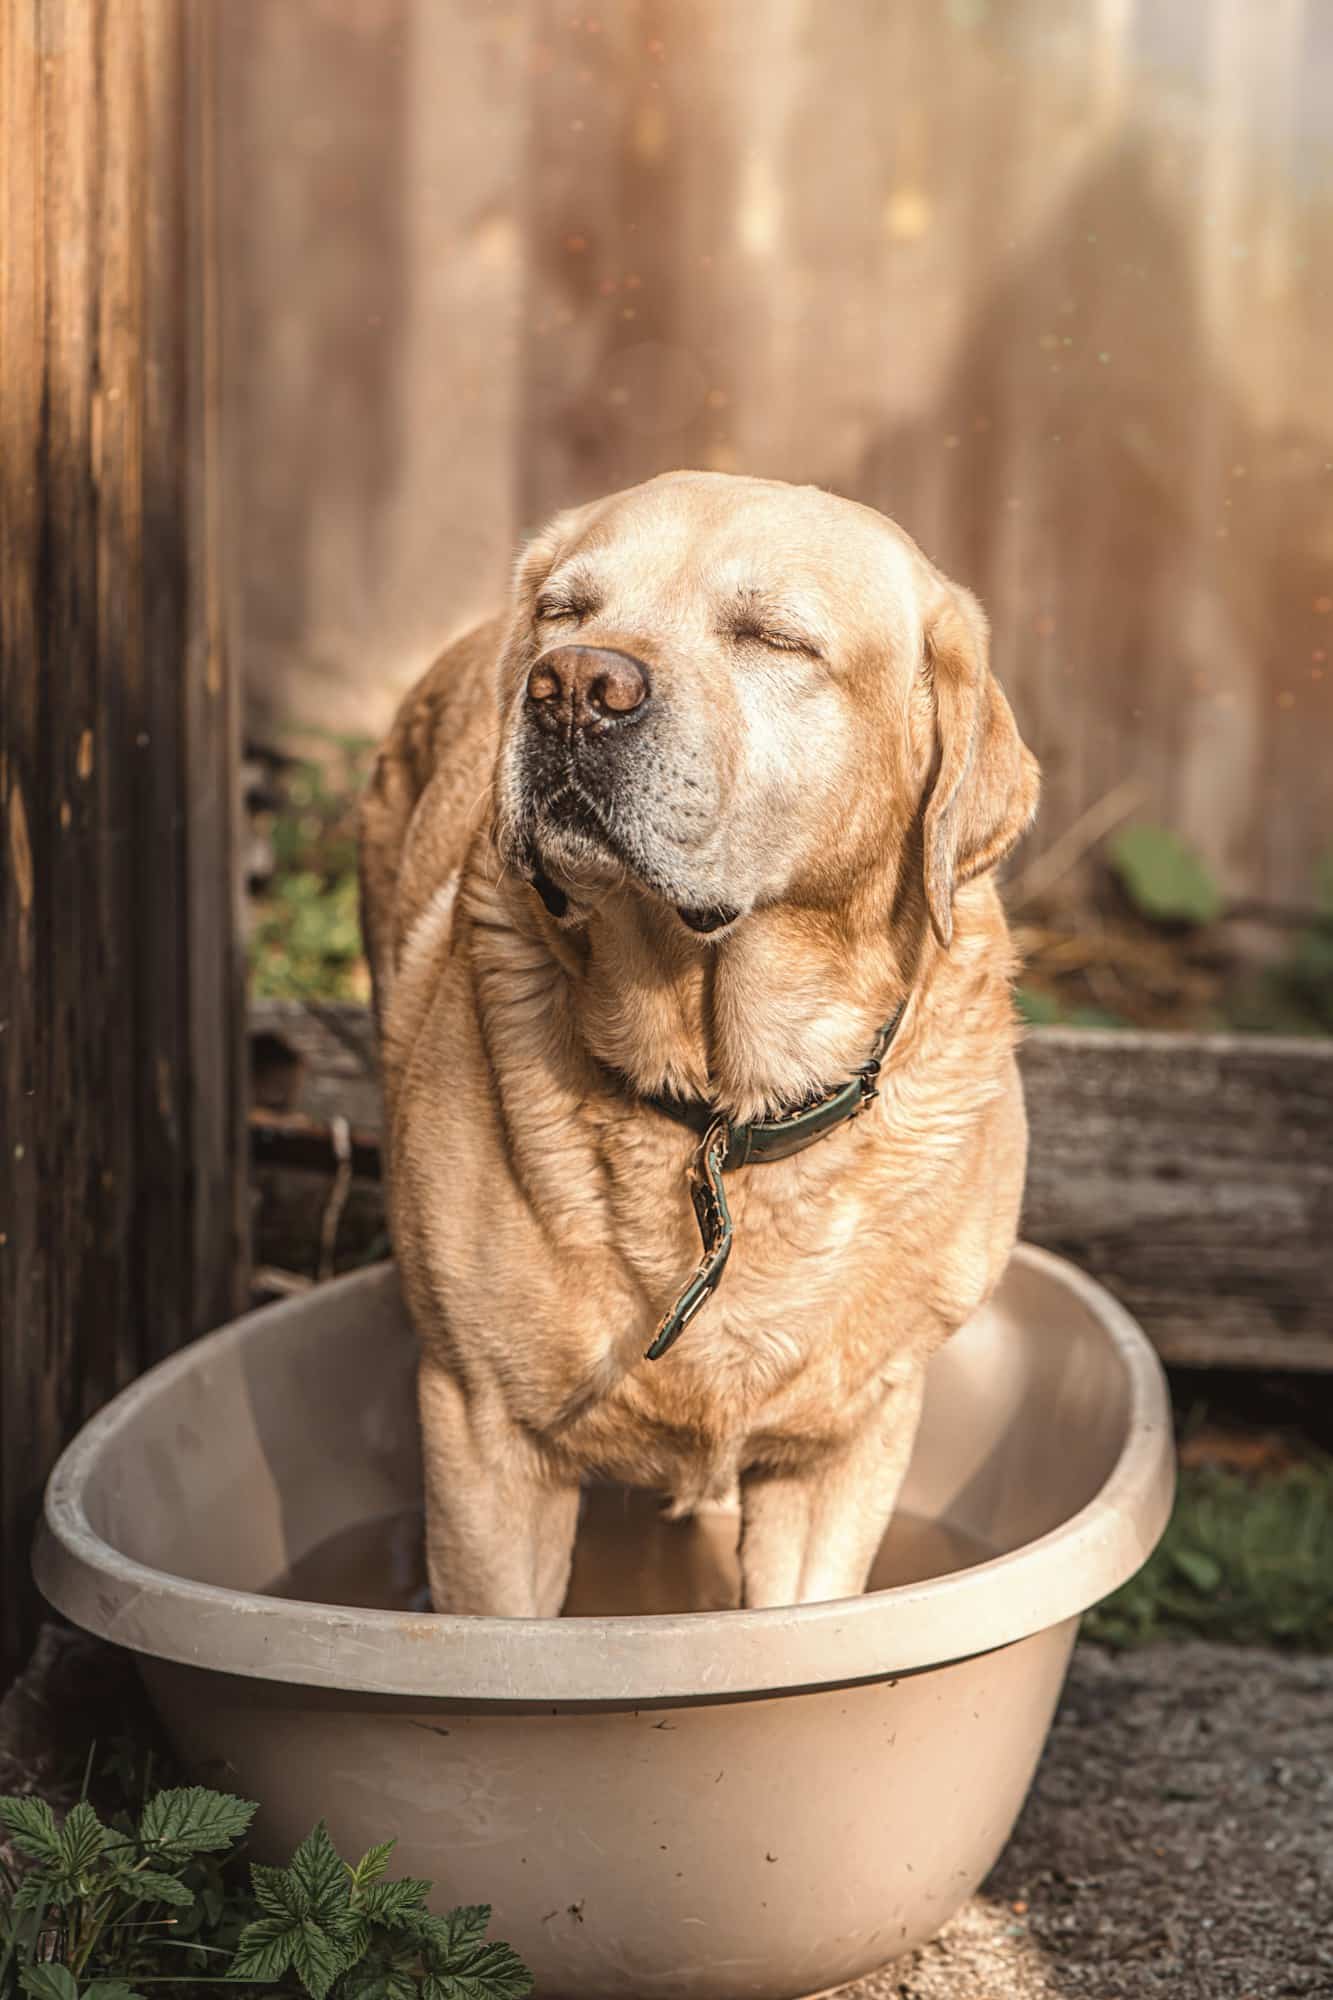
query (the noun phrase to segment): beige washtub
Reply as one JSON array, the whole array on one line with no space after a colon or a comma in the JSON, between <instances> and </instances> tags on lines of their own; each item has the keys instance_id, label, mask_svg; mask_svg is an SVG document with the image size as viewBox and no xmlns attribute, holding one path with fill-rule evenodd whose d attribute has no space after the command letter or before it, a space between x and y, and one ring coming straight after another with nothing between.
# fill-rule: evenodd
<instances>
[{"instance_id":1,"label":"beige washtub","mask_svg":"<svg viewBox=\"0 0 1333 2000\"><path fill-rule=\"evenodd\" d=\"M435 1880L438 1903L492 1902L495 1929L526 1957L547 2000L789 2000L847 1982L928 1938L980 1882L1005 1842L1029 1785L1062 1683L1079 1613L1133 1573L1157 1541L1171 1504L1173 1459L1167 1390L1149 1343L1109 1294L1059 1259L1021 1247L994 1301L935 1359L902 1514L865 1596L786 1610L687 1609L728 1602L735 1520L665 1525L644 1501L604 1489L587 1506L569 1615L555 1621L437 1618L413 1608L420 1473L412 1396L413 1350L392 1267L380 1267L238 1320L157 1367L87 1425L52 1473L35 1561L41 1589L78 1624L134 1650L171 1738L198 1775L261 1800L260 1855L284 1856L322 1815L345 1852L397 1834L396 1869ZM262 1594L282 1577L283 1589L370 1599L369 1609Z\"/></svg>"}]
</instances>

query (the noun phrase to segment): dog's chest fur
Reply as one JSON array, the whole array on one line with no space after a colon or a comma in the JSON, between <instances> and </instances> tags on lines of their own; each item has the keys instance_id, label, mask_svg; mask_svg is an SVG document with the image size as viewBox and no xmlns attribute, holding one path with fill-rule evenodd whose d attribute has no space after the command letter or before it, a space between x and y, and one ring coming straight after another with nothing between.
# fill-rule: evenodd
<instances>
[{"instance_id":1,"label":"dog's chest fur","mask_svg":"<svg viewBox=\"0 0 1333 2000\"><path fill-rule=\"evenodd\" d=\"M736 1239L721 1288L660 1363L640 1361L642 1338L698 1259L698 1242L676 1146L667 1168L628 1167L614 1182L609 1203L617 1246L654 1307L636 1326L630 1367L604 1401L586 1411L560 1440L588 1468L624 1451L641 1467L646 1451L660 1462L659 1482L679 1494L715 1495L755 1464L784 1471L842 1446L982 1295L986 1286L993 1221L985 1199L973 1210L963 1201L950 1252L943 1261L913 1250L930 1207L946 1193L955 1162L946 1138L933 1148L903 1144L887 1102L858 1125L838 1132L795 1160L748 1167L727 1178ZM624 1369L625 1339L608 1330L603 1366Z\"/></svg>"},{"instance_id":2,"label":"dog's chest fur","mask_svg":"<svg viewBox=\"0 0 1333 2000\"><path fill-rule=\"evenodd\" d=\"M747 1468L794 1469L844 1445L871 1411L981 1299L993 1274L995 1237L1012 1227L1011 1202L998 1217L991 1189L975 1183L979 1127L1021 1112L1011 1061L932 1084L896 1073L871 1111L791 1160L745 1167L726 1179L736 1238L721 1289L659 1363L642 1359L658 1319L701 1256L687 1185L694 1136L631 1097L563 1081L558 1060L533 1059L552 1013L537 994L532 1019L491 1023L494 1072L480 1062L468 1008L441 1009L461 1027L453 1054L417 1079L409 1119L400 1132L394 1232L435 1269L447 1320L437 1337L491 1363L502 1400L566 1470L655 1485L687 1504L725 1492ZM439 1138L461 1116L454 1081L466 1072L500 1077L469 1115L471 1153L492 1165L461 1180L451 1174ZM499 1328L522 1326L522 1364L510 1367ZM522 1040L524 1062L507 1066L503 1043L509 1031ZM954 1216L941 1256L941 1215ZM425 1345L433 1315L417 1313Z\"/></svg>"}]
</instances>

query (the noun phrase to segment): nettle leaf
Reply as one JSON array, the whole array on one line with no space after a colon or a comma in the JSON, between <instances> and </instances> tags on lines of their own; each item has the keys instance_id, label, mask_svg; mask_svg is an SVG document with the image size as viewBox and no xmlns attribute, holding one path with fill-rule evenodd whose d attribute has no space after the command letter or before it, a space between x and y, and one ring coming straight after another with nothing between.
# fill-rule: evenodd
<instances>
[{"instance_id":1,"label":"nettle leaf","mask_svg":"<svg viewBox=\"0 0 1333 2000\"><path fill-rule=\"evenodd\" d=\"M126 1891L147 1901L167 1904L180 1908L192 1907L195 1900L194 1892L177 1877L160 1871L140 1870L121 1878Z\"/></svg>"},{"instance_id":2,"label":"nettle leaf","mask_svg":"<svg viewBox=\"0 0 1333 2000\"><path fill-rule=\"evenodd\" d=\"M280 1979L292 1963L298 1927L281 1918L265 1916L246 1926L240 1937L227 1977L231 1980L260 1981Z\"/></svg>"},{"instance_id":3,"label":"nettle leaf","mask_svg":"<svg viewBox=\"0 0 1333 2000\"><path fill-rule=\"evenodd\" d=\"M16 1849L27 1858L40 1861L55 1861L59 1853L59 1835L51 1808L44 1800L23 1796L0 1797L0 1821Z\"/></svg>"},{"instance_id":4,"label":"nettle leaf","mask_svg":"<svg viewBox=\"0 0 1333 2000\"><path fill-rule=\"evenodd\" d=\"M15 1915L43 1911L52 1901L66 1901L66 1891L57 1889L47 1877L34 1870L23 1878L13 1896L11 1908Z\"/></svg>"},{"instance_id":5,"label":"nettle leaf","mask_svg":"<svg viewBox=\"0 0 1333 2000\"><path fill-rule=\"evenodd\" d=\"M383 1876L389 1858L397 1842L392 1839L370 1847L351 1871L353 1888L365 1888Z\"/></svg>"},{"instance_id":6,"label":"nettle leaf","mask_svg":"<svg viewBox=\"0 0 1333 2000\"><path fill-rule=\"evenodd\" d=\"M92 1806L85 1801L80 1801L70 1808L60 1833L58 1853L59 1863L70 1877L81 1877L96 1863L106 1843L107 1833Z\"/></svg>"},{"instance_id":7,"label":"nettle leaf","mask_svg":"<svg viewBox=\"0 0 1333 2000\"><path fill-rule=\"evenodd\" d=\"M440 1918L430 1918L423 1932L423 1953L428 1975L423 1991L427 2000L516 2000L532 1991L533 1977L513 1949L502 1941L484 1942L484 1934L492 1913L488 1906L463 1906Z\"/></svg>"},{"instance_id":8,"label":"nettle leaf","mask_svg":"<svg viewBox=\"0 0 1333 2000\"><path fill-rule=\"evenodd\" d=\"M348 1872L331 1840L325 1823L322 1819L296 1850L286 1873L307 1898L308 1914L323 1922L348 1910L351 1886Z\"/></svg>"},{"instance_id":9,"label":"nettle leaf","mask_svg":"<svg viewBox=\"0 0 1333 2000\"><path fill-rule=\"evenodd\" d=\"M20 1970L19 1979L23 1992L33 2000L78 2000L78 1989L74 1976L66 1967L52 1964L37 1964L24 1967Z\"/></svg>"},{"instance_id":10,"label":"nettle leaf","mask_svg":"<svg viewBox=\"0 0 1333 2000\"><path fill-rule=\"evenodd\" d=\"M415 1973L406 1963L386 1962L377 1957L374 1961L356 1966L346 1973L339 1988L339 2000L419 2000L421 1985Z\"/></svg>"},{"instance_id":11,"label":"nettle leaf","mask_svg":"<svg viewBox=\"0 0 1333 2000\"><path fill-rule=\"evenodd\" d=\"M468 1953L482 1943L491 1920L492 1908L488 1905L459 1906L441 1916L430 1919L430 1931L433 1948L440 1956L446 1970L453 1962L464 1962Z\"/></svg>"},{"instance_id":12,"label":"nettle leaf","mask_svg":"<svg viewBox=\"0 0 1333 2000\"><path fill-rule=\"evenodd\" d=\"M314 2000L323 2000L336 1978L364 1953L368 1932L365 1914L351 1906L352 1878L321 1821L298 1847L287 1870L253 1864L251 1872L255 1896L265 1914L243 1932L231 1977L242 1976L237 1967L260 1965L247 1976L271 1979L290 1967ZM271 1969L281 1959L277 1972Z\"/></svg>"},{"instance_id":13,"label":"nettle leaf","mask_svg":"<svg viewBox=\"0 0 1333 2000\"><path fill-rule=\"evenodd\" d=\"M257 1808L255 1803L199 1786L165 1789L146 1804L140 1823L140 1837L144 1844L183 1859L188 1854L223 1850L246 1833Z\"/></svg>"},{"instance_id":14,"label":"nettle leaf","mask_svg":"<svg viewBox=\"0 0 1333 2000\"><path fill-rule=\"evenodd\" d=\"M1168 829L1139 824L1124 828L1108 843L1111 865L1133 903L1143 915L1155 921L1205 925L1217 920L1223 908L1223 897L1209 870L1194 850Z\"/></svg>"},{"instance_id":15,"label":"nettle leaf","mask_svg":"<svg viewBox=\"0 0 1333 2000\"><path fill-rule=\"evenodd\" d=\"M522 2000L534 1990L533 1976L521 1958L507 1943L497 1940L483 1946L476 1960L462 1976L464 1982L470 1979L475 1983L476 2000ZM458 2000L473 2000L465 1983Z\"/></svg>"},{"instance_id":16,"label":"nettle leaf","mask_svg":"<svg viewBox=\"0 0 1333 2000\"><path fill-rule=\"evenodd\" d=\"M348 1955L313 1919L306 1919L293 1933L292 1967L313 2000L324 2000L337 1976L345 1969L349 1961Z\"/></svg>"},{"instance_id":17,"label":"nettle leaf","mask_svg":"<svg viewBox=\"0 0 1333 2000\"><path fill-rule=\"evenodd\" d=\"M389 1882L378 1882L371 1885L360 1899L360 1906L371 1920L391 1929L403 1927L424 1916L426 1900L432 1885L429 1881L412 1878L402 1878Z\"/></svg>"},{"instance_id":18,"label":"nettle leaf","mask_svg":"<svg viewBox=\"0 0 1333 2000\"><path fill-rule=\"evenodd\" d=\"M305 1889L289 1871L254 1863L251 1867L252 1886L255 1898L263 1912L295 1925L310 1913L310 1899Z\"/></svg>"},{"instance_id":19,"label":"nettle leaf","mask_svg":"<svg viewBox=\"0 0 1333 2000\"><path fill-rule=\"evenodd\" d=\"M380 1967L360 1966L347 1972L340 1990L340 2000L386 2000L387 1982L385 1972Z\"/></svg>"},{"instance_id":20,"label":"nettle leaf","mask_svg":"<svg viewBox=\"0 0 1333 2000\"><path fill-rule=\"evenodd\" d=\"M422 1988L424 2000L519 2000L533 1991L532 1974L508 1945L498 1941L481 1947L472 1964L460 1970L428 1973Z\"/></svg>"},{"instance_id":21,"label":"nettle leaf","mask_svg":"<svg viewBox=\"0 0 1333 2000\"><path fill-rule=\"evenodd\" d=\"M344 1962L348 1965L359 1961L367 1950L371 1934L371 1926L360 1912L352 1912L343 1918L332 1933L344 1954Z\"/></svg>"}]
</instances>

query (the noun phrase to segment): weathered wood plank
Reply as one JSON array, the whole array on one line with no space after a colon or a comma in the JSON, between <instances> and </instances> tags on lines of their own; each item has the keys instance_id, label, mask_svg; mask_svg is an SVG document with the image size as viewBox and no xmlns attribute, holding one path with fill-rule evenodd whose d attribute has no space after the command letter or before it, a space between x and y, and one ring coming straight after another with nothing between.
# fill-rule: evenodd
<instances>
[{"instance_id":1,"label":"weathered wood plank","mask_svg":"<svg viewBox=\"0 0 1333 2000\"><path fill-rule=\"evenodd\" d=\"M1023 1235L1069 1257L1104 1282L1142 1322L1165 1360L1186 1365L1333 1371L1333 1042L1252 1036L1203 1037L1047 1029L1030 1032L1020 1051L1032 1133ZM359 1007L266 1003L251 1010L252 1035L271 1035L301 1056L302 1069L283 1105L306 1118L286 1153L279 1123L268 1122L254 1144L256 1171L299 1166L326 1185L333 1165L326 1124L340 1112L356 1129L358 1173L371 1172L369 1142L380 1130L369 1014ZM270 1234L267 1256L281 1264L282 1243Z\"/></svg>"},{"instance_id":2,"label":"weathered wood plank","mask_svg":"<svg viewBox=\"0 0 1333 2000\"><path fill-rule=\"evenodd\" d=\"M1333 1369L1333 1043L1253 1036L1186 1037L1047 1029L1030 1034L1021 1055L1032 1129L1024 1230L1031 1239L1066 1254L1108 1284L1148 1329L1164 1358L1184 1364Z\"/></svg>"},{"instance_id":3,"label":"weathered wood plank","mask_svg":"<svg viewBox=\"0 0 1333 2000\"><path fill-rule=\"evenodd\" d=\"M0 873L0 1036L4 1166L0 1242L0 1649L11 1664L30 1631L28 1541L46 1470L75 1425L149 1361L229 1311L243 1293L246 1196L240 1114L244 1048L232 825L237 808L236 718L220 653L214 511L216 373L205 336L215 309L205 283L214 239L205 194L214 164L203 148L212 114L207 0L0 0L0 364L7 420L0 462L0 788L5 818Z\"/></svg>"},{"instance_id":4,"label":"weathered wood plank","mask_svg":"<svg viewBox=\"0 0 1333 2000\"><path fill-rule=\"evenodd\" d=\"M180 429L164 436L162 458L179 468L182 590L177 646L160 657L172 665L181 729L180 783L186 803L182 906L183 958L189 973L182 1032L184 1065L179 1080L189 1132L190 1333L214 1326L241 1308L247 1296L248 1195L245 1170L246 1060L243 880L240 856L242 807L240 777L241 695L224 616L224 463L221 373L223 271L219 211L222 179L218 41L222 15L214 0L190 0L166 11L171 34L164 55L152 183L161 190L171 186L171 143L180 155L181 200L166 211L179 253L184 401ZM173 1327L167 1345L181 1338Z\"/></svg>"},{"instance_id":5,"label":"weathered wood plank","mask_svg":"<svg viewBox=\"0 0 1333 2000\"><path fill-rule=\"evenodd\" d=\"M43 1423L41 1342L19 1343L6 1330L19 1322L43 1327L48 1319L50 1278L39 1151L41 1094L45 1073L37 885L47 833L39 745L41 692L37 676L18 666L35 655L41 615L38 587L40 520L30 498L44 439L40 387L43 301L42 130L39 60L31 9L10 2L0 17L0 378L4 386L4 448L0 453L0 785L5 811L0 873L0 1061L3 1083L0 1123L3 1205L0 1215L0 1511L0 1624L7 1628L28 1608L26 1529L39 1473L28 1439L38 1437ZM10 1663L9 1648L0 1642L0 1675Z\"/></svg>"}]
</instances>

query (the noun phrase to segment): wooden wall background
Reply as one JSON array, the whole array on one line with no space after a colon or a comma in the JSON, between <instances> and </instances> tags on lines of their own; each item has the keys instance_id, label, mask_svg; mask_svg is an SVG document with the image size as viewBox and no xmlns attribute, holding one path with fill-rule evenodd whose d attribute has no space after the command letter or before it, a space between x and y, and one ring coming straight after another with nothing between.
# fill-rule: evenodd
<instances>
[{"instance_id":1,"label":"wooden wall background","mask_svg":"<svg viewBox=\"0 0 1333 2000\"><path fill-rule=\"evenodd\" d=\"M231 478L239 526L233 584L253 713L370 732L443 636L496 603L517 538L556 506L684 462L822 482L893 512L991 608L998 665L1048 774L1042 843L1129 777L1140 782L1143 811L1197 842L1236 895L1308 900L1313 862L1328 844L1333 679L1333 11L1309 0L605 0L232 0L221 10Z\"/></svg>"}]
</instances>

